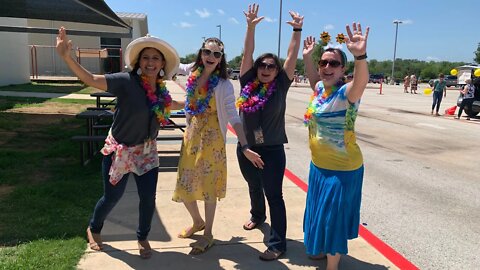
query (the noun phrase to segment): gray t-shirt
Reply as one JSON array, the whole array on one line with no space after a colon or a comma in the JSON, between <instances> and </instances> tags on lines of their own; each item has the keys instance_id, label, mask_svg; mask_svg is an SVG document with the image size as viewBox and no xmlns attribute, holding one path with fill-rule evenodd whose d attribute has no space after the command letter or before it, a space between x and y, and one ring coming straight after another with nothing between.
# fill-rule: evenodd
<instances>
[{"instance_id":1,"label":"gray t-shirt","mask_svg":"<svg viewBox=\"0 0 480 270\"><path fill-rule=\"evenodd\" d=\"M288 143L285 128L285 122L286 100L288 90L292 82L284 70L281 68L276 78L276 91L270 96L263 109L253 113L245 113L241 112L240 116L243 124L243 128L247 138L248 144L252 146L257 145L255 142L254 132L258 127L262 127L264 143L259 145L263 146L276 145ZM240 77L240 82L242 89L249 82L255 80L257 75L253 68Z\"/></svg>"},{"instance_id":2,"label":"gray t-shirt","mask_svg":"<svg viewBox=\"0 0 480 270\"><path fill-rule=\"evenodd\" d=\"M137 74L123 73L106 74L105 76L107 83L107 91L113 94L117 97L117 103L112 126L112 135L118 142L126 145L131 146L143 143L146 138L156 138L158 133L159 125L155 118L153 113L150 108L146 93L140 83L140 78Z\"/></svg>"}]
</instances>

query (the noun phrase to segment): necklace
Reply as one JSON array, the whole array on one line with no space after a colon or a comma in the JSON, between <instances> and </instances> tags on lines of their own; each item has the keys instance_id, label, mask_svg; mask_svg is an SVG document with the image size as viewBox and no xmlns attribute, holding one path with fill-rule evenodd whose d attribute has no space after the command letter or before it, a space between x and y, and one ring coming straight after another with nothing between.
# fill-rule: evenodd
<instances>
[{"instance_id":1,"label":"necklace","mask_svg":"<svg viewBox=\"0 0 480 270\"><path fill-rule=\"evenodd\" d=\"M337 91L344 83L343 81L339 81L334 85L332 86L331 90L325 89L323 85L323 83L320 83L317 88L313 93L310 98L309 104L307 108L307 110L304 115L304 123L307 127L312 120L313 116L313 114L318 112L321 106L325 103L326 103L331 94Z\"/></svg>"},{"instance_id":2,"label":"necklace","mask_svg":"<svg viewBox=\"0 0 480 270\"><path fill-rule=\"evenodd\" d=\"M264 108L265 104L276 89L275 86L275 81L268 83L261 83L258 78L251 82L247 83L245 87L242 90L236 104L240 111L247 113L253 113Z\"/></svg>"},{"instance_id":3,"label":"necklace","mask_svg":"<svg viewBox=\"0 0 480 270\"><path fill-rule=\"evenodd\" d=\"M186 86L186 98L185 109L189 114L194 115L200 114L204 112L208 107L209 102L213 94L214 90L213 90L217 85L219 81L219 71L217 70L212 73L208 79L207 85L198 88L198 94L196 99L195 96L195 90L197 87L197 80L201 75L204 68L200 66L190 75L187 81Z\"/></svg>"},{"instance_id":4,"label":"necklace","mask_svg":"<svg viewBox=\"0 0 480 270\"><path fill-rule=\"evenodd\" d=\"M157 120L160 125L164 126L169 123L170 112L170 108L172 103L172 99L170 94L166 87L165 83L161 78L156 81L159 91L159 95L157 96L156 92L151 86L146 75L141 75L141 84L145 91L150 104L149 105L151 109L155 114ZM164 99L163 100L164 107L162 111L160 104L162 103L160 99Z\"/></svg>"}]
</instances>

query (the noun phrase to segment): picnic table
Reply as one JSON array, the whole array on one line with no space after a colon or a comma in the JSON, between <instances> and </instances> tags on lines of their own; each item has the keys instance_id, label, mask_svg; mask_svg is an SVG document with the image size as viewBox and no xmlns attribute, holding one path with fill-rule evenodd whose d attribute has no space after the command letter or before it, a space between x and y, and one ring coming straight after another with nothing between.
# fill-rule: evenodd
<instances>
[{"instance_id":1,"label":"picnic table","mask_svg":"<svg viewBox=\"0 0 480 270\"><path fill-rule=\"evenodd\" d=\"M98 92L90 94L91 97L95 97L96 99L96 108L103 109L107 108L110 106L115 106L116 102L116 98L112 93L104 91L100 91L102 92Z\"/></svg>"},{"instance_id":2,"label":"picnic table","mask_svg":"<svg viewBox=\"0 0 480 270\"><path fill-rule=\"evenodd\" d=\"M97 131L104 129L108 129L110 128L114 113L110 110L86 110L76 115L76 119L84 119L86 124L86 131L84 135L77 135L72 137L72 140L81 143L80 150L80 160L82 165L86 165L97 152L100 148L98 144L103 143L108 135L104 134L99 135ZM171 119L186 119L185 111L175 111L171 113L170 119L170 124L160 128L159 134L157 137L157 141L165 141L182 140L184 135L174 135L174 136L162 134L161 130L172 129L178 129L184 132L185 124L178 124Z\"/></svg>"}]
</instances>

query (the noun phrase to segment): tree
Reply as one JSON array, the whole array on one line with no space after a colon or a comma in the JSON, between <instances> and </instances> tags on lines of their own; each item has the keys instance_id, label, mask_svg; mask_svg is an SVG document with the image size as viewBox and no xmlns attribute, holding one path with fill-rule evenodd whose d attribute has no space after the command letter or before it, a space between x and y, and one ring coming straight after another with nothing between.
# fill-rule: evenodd
<instances>
[{"instance_id":1,"label":"tree","mask_svg":"<svg viewBox=\"0 0 480 270\"><path fill-rule=\"evenodd\" d=\"M192 54L188 54L184 57L182 57L180 58L180 62L186 64L190 63L195 62L197 55L198 54L193 53Z\"/></svg>"},{"instance_id":2,"label":"tree","mask_svg":"<svg viewBox=\"0 0 480 270\"><path fill-rule=\"evenodd\" d=\"M478 45L477 50L473 53L475 53L475 56L474 61L479 64L480 64L480 43L478 43Z\"/></svg>"},{"instance_id":3,"label":"tree","mask_svg":"<svg viewBox=\"0 0 480 270\"><path fill-rule=\"evenodd\" d=\"M243 57L243 53L242 51L241 55L234 57L232 60L228 61L228 67L232 69L240 69L241 62Z\"/></svg>"}]
</instances>

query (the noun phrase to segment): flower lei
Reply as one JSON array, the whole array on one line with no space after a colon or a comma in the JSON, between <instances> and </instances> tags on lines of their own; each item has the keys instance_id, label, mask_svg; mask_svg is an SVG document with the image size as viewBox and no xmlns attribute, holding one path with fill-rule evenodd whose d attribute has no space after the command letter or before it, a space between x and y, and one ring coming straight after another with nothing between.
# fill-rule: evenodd
<instances>
[{"instance_id":1,"label":"flower lei","mask_svg":"<svg viewBox=\"0 0 480 270\"><path fill-rule=\"evenodd\" d=\"M305 126L308 126L309 124L313 119L313 114L317 112L319 110L320 106L324 104L329 96L336 91L343 85L346 84L342 81L340 81L333 85L331 91L327 90L323 91L325 87L319 85L318 87L313 93L310 98L309 104L306 111L304 115L304 122ZM319 94L322 93L321 97Z\"/></svg>"},{"instance_id":2,"label":"flower lei","mask_svg":"<svg viewBox=\"0 0 480 270\"><path fill-rule=\"evenodd\" d=\"M259 110L264 108L265 104L276 89L275 86L275 80L269 83L261 83L258 78L251 82L247 83L245 87L241 91L239 98L237 100L236 105L240 111L247 113L253 113Z\"/></svg>"},{"instance_id":3,"label":"flower lei","mask_svg":"<svg viewBox=\"0 0 480 270\"><path fill-rule=\"evenodd\" d=\"M207 83L207 87L204 86L199 88L197 97L195 100L195 90L197 87L197 80L201 75L204 68L203 66L199 66L194 72L192 72L187 81L186 86L186 98L185 109L189 114L194 115L200 114L204 112L208 107L209 102L213 94L213 90L217 85L219 81L219 70L215 70L209 78Z\"/></svg>"},{"instance_id":4,"label":"flower lei","mask_svg":"<svg viewBox=\"0 0 480 270\"><path fill-rule=\"evenodd\" d=\"M156 118L159 124L163 126L167 125L169 122L170 112L170 108L172 103L172 99L170 94L166 87L165 82L161 79L157 79L156 83L157 83L159 90L159 96L157 96L156 91L151 86L146 75L141 75L141 84L145 91L146 91L146 95L149 101L151 110L155 113ZM161 103L160 98L163 99L164 107L163 111L161 108Z\"/></svg>"}]
</instances>

